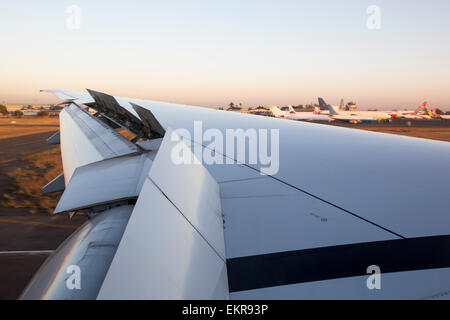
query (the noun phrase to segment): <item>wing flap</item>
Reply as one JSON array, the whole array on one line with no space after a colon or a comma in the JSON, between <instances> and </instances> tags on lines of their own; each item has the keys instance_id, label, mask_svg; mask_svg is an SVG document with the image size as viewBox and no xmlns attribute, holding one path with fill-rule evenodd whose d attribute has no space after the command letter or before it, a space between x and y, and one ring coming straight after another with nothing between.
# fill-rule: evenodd
<instances>
[{"instance_id":1,"label":"wing flap","mask_svg":"<svg viewBox=\"0 0 450 320\"><path fill-rule=\"evenodd\" d=\"M88 208L109 204L120 201L132 199L136 199L142 187L143 181L151 166L152 162L145 154L134 156L127 156L109 159L77 168L71 178L55 210L55 214L59 214L65 212L79 211Z\"/></svg>"},{"instance_id":2,"label":"wing flap","mask_svg":"<svg viewBox=\"0 0 450 320\"><path fill-rule=\"evenodd\" d=\"M61 148L64 172L67 184L76 168L99 161L123 155L135 153L141 151L141 149L126 139L104 123L88 113L76 104L71 104L62 111L60 115Z\"/></svg>"}]
</instances>

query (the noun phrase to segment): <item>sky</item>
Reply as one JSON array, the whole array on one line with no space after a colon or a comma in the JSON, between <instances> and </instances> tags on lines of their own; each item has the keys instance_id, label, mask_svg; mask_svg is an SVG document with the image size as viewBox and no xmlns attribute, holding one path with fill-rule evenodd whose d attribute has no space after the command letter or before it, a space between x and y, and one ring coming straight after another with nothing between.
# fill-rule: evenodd
<instances>
[{"instance_id":1,"label":"sky","mask_svg":"<svg viewBox=\"0 0 450 320\"><path fill-rule=\"evenodd\" d=\"M33 104L58 102L51 94L39 93L39 89L64 89L83 92L87 88L119 96L213 107L228 105L231 101L248 106L316 103L318 95L329 103L337 105L341 99L356 101L360 109L376 108L383 109L418 107L425 100L433 107L450 111L450 1L446 0L340 0L303 1L299 0L181 1L156 1L142 0L114 1L17 0L0 2L0 104ZM379 29L368 28L368 20L372 21L375 16L367 11L372 4L380 9ZM75 4L80 10L79 20L75 12L67 9Z\"/></svg>"}]
</instances>

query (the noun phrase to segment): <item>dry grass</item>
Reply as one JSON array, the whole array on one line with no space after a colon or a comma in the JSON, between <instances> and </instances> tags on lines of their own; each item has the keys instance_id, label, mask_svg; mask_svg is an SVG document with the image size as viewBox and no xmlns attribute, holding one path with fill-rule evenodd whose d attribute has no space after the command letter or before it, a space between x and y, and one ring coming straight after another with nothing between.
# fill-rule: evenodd
<instances>
[{"instance_id":1,"label":"dry grass","mask_svg":"<svg viewBox=\"0 0 450 320\"><path fill-rule=\"evenodd\" d=\"M6 200L2 203L2 207L23 208L29 209L29 213L34 214L40 212L47 212L52 213L58 201L60 194L43 195L41 188L62 172L62 167L59 147L51 150L22 157L21 160L27 164L23 168L19 168L7 174L13 181L8 193L4 194L3 197Z\"/></svg>"},{"instance_id":2,"label":"dry grass","mask_svg":"<svg viewBox=\"0 0 450 320\"><path fill-rule=\"evenodd\" d=\"M59 118L57 117L26 117L18 118L14 117L11 117L7 118L0 118L0 125L10 125L12 124L17 125L27 126L34 125L32 126L41 125L59 125Z\"/></svg>"},{"instance_id":3,"label":"dry grass","mask_svg":"<svg viewBox=\"0 0 450 320\"><path fill-rule=\"evenodd\" d=\"M18 127L0 127L0 139L4 139L17 137L29 135L33 134L37 134L45 132L54 132L58 129L54 127L22 127L24 128Z\"/></svg>"},{"instance_id":4,"label":"dry grass","mask_svg":"<svg viewBox=\"0 0 450 320\"><path fill-rule=\"evenodd\" d=\"M38 117L34 118L0 118L0 139L4 139L46 132L52 132L56 131L59 124L59 119L56 117Z\"/></svg>"}]
</instances>

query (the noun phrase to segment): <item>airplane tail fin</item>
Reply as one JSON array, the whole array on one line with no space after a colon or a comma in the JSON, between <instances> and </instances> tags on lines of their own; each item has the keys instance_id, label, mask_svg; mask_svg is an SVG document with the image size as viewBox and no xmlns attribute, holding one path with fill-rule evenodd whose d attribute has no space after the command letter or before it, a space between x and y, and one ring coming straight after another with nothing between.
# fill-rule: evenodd
<instances>
[{"instance_id":1,"label":"airplane tail fin","mask_svg":"<svg viewBox=\"0 0 450 320\"><path fill-rule=\"evenodd\" d=\"M295 109L291 106L288 106L288 109L290 113L296 113Z\"/></svg>"},{"instance_id":2,"label":"airplane tail fin","mask_svg":"<svg viewBox=\"0 0 450 320\"><path fill-rule=\"evenodd\" d=\"M283 117L284 115L284 113L276 106L270 106L269 108L272 113L273 113L275 117Z\"/></svg>"},{"instance_id":3,"label":"airplane tail fin","mask_svg":"<svg viewBox=\"0 0 450 320\"><path fill-rule=\"evenodd\" d=\"M330 113L330 115L338 115L338 112L330 105L327 106Z\"/></svg>"},{"instance_id":4,"label":"airplane tail fin","mask_svg":"<svg viewBox=\"0 0 450 320\"><path fill-rule=\"evenodd\" d=\"M320 114L320 109L318 107L314 107L313 112L313 114Z\"/></svg>"},{"instance_id":5,"label":"airplane tail fin","mask_svg":"<svg viewBox=\"0 0 450 320\"><path fill-rule=\"evenodd\" d=\"M415 115L420 114L422 114L426 112L426 107L428 103L429 102L424 102L421 106L416 109L413 114Z\"/></svg>"},{"instance_id":6,"label":"airplane tail fin","mask_svg":"<svg viewBox=\"0 0 450 320\"><path fill-rule=\"evenodd\" d=\"M323 99L324 98L319 97L318 99L320 110L326 110L328 109L328 105L327 104Z\"/></svg>"},{"instance_id":7,"label":"airplane tail fin","mask_svg":"<svg viewBox=\"0 0 450 320\"><path fill-rule=\"evenodd\" d=\"M433 118L442 119L442 117L438 114L434 111L436 110L430 109L432 110L428 110L430 111L428 112L431 117Z\"/></svg>"}]
</instances>

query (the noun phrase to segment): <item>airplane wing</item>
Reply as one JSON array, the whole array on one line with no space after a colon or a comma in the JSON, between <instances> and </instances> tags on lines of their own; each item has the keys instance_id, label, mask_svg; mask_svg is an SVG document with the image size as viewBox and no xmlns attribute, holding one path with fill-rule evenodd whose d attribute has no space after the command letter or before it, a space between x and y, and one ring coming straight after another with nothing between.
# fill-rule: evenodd
<instances>
[{"instance_id":1,"label":"airplane wing","mask_svg":"<svg viewBox=\"0 0 450 320\"><path fill-rule=\"evenodd\" d=\"M447 280L450 275L450 200L448 196L450 152L450 143L235 113L190 106L117 97L90 90L88 95L78 95L64 91L52 91L68 103L61 115L61 146L66 188L55 213L80 211L89 215L89 221L67 240L41 268L23 294L22 299L342 299L401 299L446 298L450 289ZM137 137L131 141L118 134L116 127L125 128ZM373 269L380 272L381 288L371 283ZM86 113L83 106L96 109L97 115ZM418 170L427 163L427 170Z\"/></svg>"},{"instance_id":2,"label":"airplane wing","mask_svg":"<svg viewBox=\"0 0 450 320\"><path fill-rule=\"evenodd\" d=\"M41 92L51 93L58 97L60 99L64 101L77 101L78 104L93 102L95 100L88 94L84 93L80 93L67 90L41 90Z\"/></svg>"}]
</instances>

